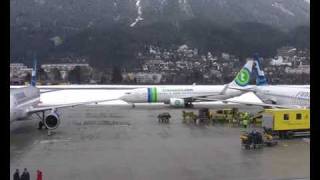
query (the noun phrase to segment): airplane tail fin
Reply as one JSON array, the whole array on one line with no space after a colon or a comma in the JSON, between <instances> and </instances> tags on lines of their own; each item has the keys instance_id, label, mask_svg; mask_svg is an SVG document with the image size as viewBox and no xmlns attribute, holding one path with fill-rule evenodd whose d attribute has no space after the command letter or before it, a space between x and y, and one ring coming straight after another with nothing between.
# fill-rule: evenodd
<instances>
[{"instance_id":1,"label":"airplane tail fin","mask_svg":"<svg viewBox=\"0 0 320 180\"><path fill-rule=\"evenodd\" d=\"M249 84L251 79L252 71L253 66L254 62L253 60L248 60L241 70L238 73L235 78L232 82L227 85L230 87L243 88Z\"/></svg>"},{"instance_id":2,"label":"airplane tail fin","mask_svg":"<svg viewBox=\"0 0 320 180\"><path fill-rule=\"evenodd\" d=\"M254 57L254 62L253 71L255 72L256 78L256 85L258 86L265 85L269 84L267 82L266 76L265 78L264 72L261 68L261 64L258 54L255 54Z\"/></svg>"},{"instance_id":3,"label":"airplane tail fin","mask_svg":"<svg viewBox=\"0 0 320 180\"><path fill-rule=\"evenodd\" d=\"M34 86L35 88L36 84L36 79L37 65L37 60L38 59L34 58L34 62L33 67L31 78L31 86Z\"/></svg>"}]
</instances>

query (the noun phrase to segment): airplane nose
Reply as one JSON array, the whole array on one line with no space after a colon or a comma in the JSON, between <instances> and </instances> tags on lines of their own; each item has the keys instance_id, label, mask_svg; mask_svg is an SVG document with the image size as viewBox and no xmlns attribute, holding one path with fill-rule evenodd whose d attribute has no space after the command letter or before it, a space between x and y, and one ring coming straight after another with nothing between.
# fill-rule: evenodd
<instances>
[{"instance_id":1,"label":"airplane nose","mask_svg":"<svg viewBox=\"0 0 320 180\"><path fill-rule=\"evenodd\" d=\"M127 95L123 94L125 95L120 96L119 99L125 101L127 100Z\"/></svg>"}]
</instances>

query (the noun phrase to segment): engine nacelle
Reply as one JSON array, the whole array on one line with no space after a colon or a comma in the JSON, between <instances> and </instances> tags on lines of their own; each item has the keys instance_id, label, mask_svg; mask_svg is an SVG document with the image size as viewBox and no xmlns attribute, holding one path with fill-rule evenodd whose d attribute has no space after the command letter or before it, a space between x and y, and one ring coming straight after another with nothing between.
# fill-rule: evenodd
<instances>
[{"instance_id":1,"label":"engine nacelle","mask_svg":"<svg viewBox=\"0 0 320 180\"><path fill-rule=\"evenodd\" d=\"M275 104L273 105L277 104L277 101L273 99L268 99L263 101L268 104Z\"/></svg>"},{"instance_id":2,"label":"engine nacelle","mask_svg":"<svg viewBox=\"0 0 320 180\"><path fill-rule=\"evenodd\" d=\"M174 98L170 98L170 106L175 107L185 107L185 100L184 99Z\"/></svg>"},{"instance_id":3,"label":"engine nacelle","mask_svg":"<svg viewBox=\"0 0 320 180\"><path fill-rule=\"evenodd\" d=\"M43 122L46 127L50 130L52 130L58 128L58 127L60 124L60 118L58 114L54 112L51 113L47 116L46 117L44 120L44 122Z\"/></svg>"}]
</instances>

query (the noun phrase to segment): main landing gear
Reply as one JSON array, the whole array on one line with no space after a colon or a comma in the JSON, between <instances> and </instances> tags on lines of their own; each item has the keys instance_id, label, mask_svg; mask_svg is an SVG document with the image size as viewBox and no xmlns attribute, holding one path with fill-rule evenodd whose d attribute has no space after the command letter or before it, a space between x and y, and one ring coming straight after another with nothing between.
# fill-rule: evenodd
<instances>
[{"instance_id":1,"label":"main landing gear","mask_svg":"<svg viewBox=\"0 0 320 180\"><path fill-rule=\"evenodd\" d=\"M193 102L186 102L185 105L186 108L193 108L195 106L191 103Z\"/></svg>"},{"instance_id":2,"label":"main landing gear","mask_svg":"<svg viewBox=\"0 0 320 180\"><path fill-rule=\"evenodd\" d=\"M44 111L40 113L42 114L40 116L38 113L34 113L39 117L40 120L38 124L38 130L42 130L43 126L45 129L49 129L45 126L44 122L45 118L45 112Z\"/></svg>"},{"instance_id":3,"label":"main landing gear","mask_svg":"<svg viewBox=\"0 0 320 180\"><path fill-rule=\"evenodd\" d=\"M47 131L47 135L50 136L54 134L55 134L52 130L48 129L46 125L44 124L45 118L45 112L43 112L45 111L41 112L41 114L35 113L39 118L40 120L38 124L38 130L42 130L43 126Z\"/></svg>"}]
</instances>

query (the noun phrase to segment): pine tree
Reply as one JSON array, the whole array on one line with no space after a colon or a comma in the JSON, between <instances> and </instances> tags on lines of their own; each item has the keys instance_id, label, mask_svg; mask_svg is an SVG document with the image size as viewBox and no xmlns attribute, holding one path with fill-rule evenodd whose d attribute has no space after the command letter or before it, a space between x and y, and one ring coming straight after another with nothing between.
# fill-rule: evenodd
<instances>
[{"instance_id":1,"label":"pine tree","mask_svg":"<svg viewBox=\"0 0 320 180\"><path fill-rule=\"evenodd\" d=\"M56 68L55 67L52 71L55 83L56 82L63 80L62 79L60 71Z\"/></svg>"},{"instance_id":2,"label":"pine tree","mask_svg":"<svg viewBox=\"0 0 320 180\"><path fill-rule=\"evenodd\" d=\"M121 83L122 81L122 75L120 69L118 67L114 66L113 69L112 73L112 77L111 82L114 83Z\"/></svg>"},{"instance_id":3,"label":"pine tree","mask_svg":"<svg viewBox=\"0 0 320 180\"><path fill-rule=\"evenodd\" d=\"M68 76L68 80L72 83L80 84L81 82L81 68L78 66L77 65L74 69L69 72Z\"/></svg>"}]
</instances>

